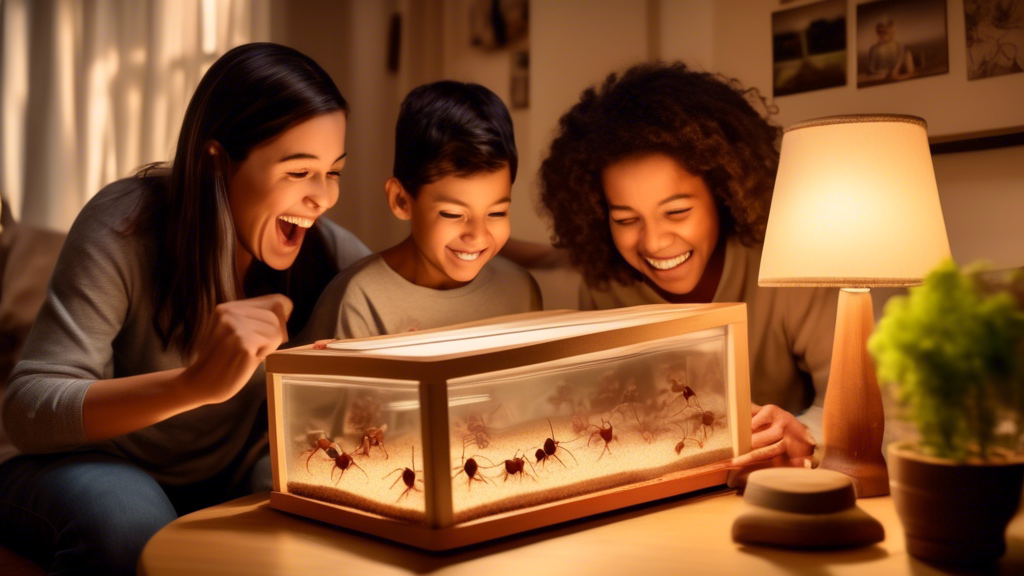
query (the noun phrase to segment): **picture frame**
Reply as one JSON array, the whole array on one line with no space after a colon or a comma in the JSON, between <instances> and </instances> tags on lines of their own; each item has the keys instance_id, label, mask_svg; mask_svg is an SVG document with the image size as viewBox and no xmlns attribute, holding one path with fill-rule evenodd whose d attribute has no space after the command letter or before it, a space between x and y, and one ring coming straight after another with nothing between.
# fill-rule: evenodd
<instances>
[{"instance_id":1,"label":"picture frame","mask_svg":"<svg viewBox=\"0 0 1024 576\"><path fill-rule=\"evenodd\" d=\"M933 154L970 151L1024 145L1024 106L1020 105L1020 95L1024 93L1024 73L1014 73L970 79L968 73L969 59L964 4L951 3L946 8L949 72L917 78L912 81L892 82L861 88L851 81L844 86L783 96L775 95L771 102L780 110L771 120L783 127L809 119L835 115L859 113L883 113L915 115L928 122L928 132ZM848 71L856 76L857 62L855 43L858 7L872 3L877 0L848 0L846 8L847 21L851 39L848 51ZM810 2L778 0L773 11L791 10L814 4Z\"/></svg>"},{"instance_id":2,"label":"picture frame","mask_svg":"<svg viewBox=\"0 0 1024 576\"><path fill-rule=\"evenodd\" d=\"M902 82L949 72L947 7L945 0L877 0L857 5L856 22L857 88L865 88L893 82Z\"/></svg>"}]
</instances>

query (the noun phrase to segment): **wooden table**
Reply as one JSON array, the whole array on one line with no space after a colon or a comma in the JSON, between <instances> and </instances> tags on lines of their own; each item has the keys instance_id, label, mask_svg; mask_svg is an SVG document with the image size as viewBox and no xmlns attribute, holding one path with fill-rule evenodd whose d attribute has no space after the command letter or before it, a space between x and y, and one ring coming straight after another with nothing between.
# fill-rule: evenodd
<instances>
[{"instance_id":1,"label":"wooden table","mask_svg":"<svg viewBox=\"0 0 1024 576\"><path fill-rule=\"evenodd\" d=\"M572 576L595 574L749 574L870 575L910 574L921 576L945 573L906 554L903 532L889 497L858 500L860 507L885 525L886 539L878 545L849 551L799 552L736 545L730 538L731 524L745 504L734 492L719 491L620 511L452 553L431 554L293 516L268 508L269 493L254 494L182 517L161 530L148 543L139 562L140 576L224 574L306 574L314 576L333 574L383 575L388 574L429 574L479 576L553 574ZM1024 575L1024 515L1018 515L1008 529L1008 551L993 573Z\"/></svg>"}]
</instances>

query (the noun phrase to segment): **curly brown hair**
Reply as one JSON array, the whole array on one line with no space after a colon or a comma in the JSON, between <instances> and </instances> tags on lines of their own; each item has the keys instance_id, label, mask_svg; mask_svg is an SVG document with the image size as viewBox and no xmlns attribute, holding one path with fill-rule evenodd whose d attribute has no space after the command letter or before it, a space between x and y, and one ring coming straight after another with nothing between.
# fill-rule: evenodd
<instances>
[{"instance_id":1,"label":"curly brown hair","mask_svg":"<svg viewBox=\"0 0 1024 576\"><path fill-rule=\"evenodd\" d=\"M618 252L612 241L607 203L602 183L602 171L615 162L642 155L660 153L675 159L685 170L702 177L711 192L719 212L722 237L734 236L749 246L763 241L779 155L776 145L782 130L766 121L775 111L754 88L745 89L734 79L688 69L684 63L653 63L635 65L620 75L611 73L600 87L591 87L582 92L579 102L561 117L558 132L540 169L540 199L542 212L553 221L553 245L568 249L572 263L582 269L586 282L602 287L612 280L628 285L643 278ZM748 95L765 106L765 115L758 114L748 100Z\"/></svg>"}]
</instances>

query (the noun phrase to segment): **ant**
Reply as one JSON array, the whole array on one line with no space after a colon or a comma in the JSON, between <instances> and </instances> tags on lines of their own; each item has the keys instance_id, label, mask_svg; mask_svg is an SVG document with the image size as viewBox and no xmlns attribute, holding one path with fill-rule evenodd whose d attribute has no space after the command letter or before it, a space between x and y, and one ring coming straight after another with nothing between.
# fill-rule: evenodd
<instances>
[{"instance_id":1,"label":"ant","mask_svg":"<svg viewBox=\"0 0 1024 576\"><path fill-rule=\"evenodd\" d=\"M700 420L700 425L702 426L705 442L710 435L709 430L713 432L715 428L724 424L725 415L716 415L713 411L707 410L702 412Z\"/></svg>"},{"instance_id":2,"label":"ant","mask_svg":"<svg viewBox=\"0 0 1024 576\"><path fill-rule=\"evenodd\" d=\"M716 427L722 425L724 419L724 415L716 415L713 411L707 410L693 415L688 418L693 424L693 435L686 435L675 447L677 454L679 454L683 448L686 440L691 440L697 443L699 448L703 448L703 444L707 441L710 435L709 430L713 432ZM702 438L697 438L696 433L699 428L702 433Z\"/></svg>"},{"instance_id":3,"label":"ant","mask_svg":"<svg viewBox=\"0 0 1024 576\"><path fill-rule=\"evenodd\" d=\"M313 442L313 446L310 448L302 452L302 454L309 452L309 456L306 463L307 472L310 472L309 467L309 462L314 454L315 455L318 450L322 450L330 456L331 455L327 452L333 443L324 432L321 431L309 432L310 438L314 433L319 433L319 438Z\"/></svg>"},{"instance_id":4,"label":"ant","mask_svg":"<svg viewBox=\"0 0 1024 576\"><path fill-rule=\"evenodd\" d=\"M683 426L677 422L670 422L666 425L652 417L646 417L642 421L638 416L634 410L634 418L637 423L639 433L644 441L649 444L654 441L660 433L670 431L669 426L675 426L679 428L681 432L685 432Z\"/></svg>"},{"instance_id":5,"label":"ant","mask_svg":"<svg viewBox=\"0 0 1024 576\"><path fill-rule=\"evenodd\" d=\"M677 416L686 410L694 407L690 405L691 398L696 404L696 408L700 413L704 413L696 394L691 387L682 384L673 378L669 378L669 380L672 384L672 392L681 392L681 394L668 403L670 404L682 397L686 402L686 407L668 417L671 418Z\"/></svg>"},{"instance_id":6,"label":"ant","mask_svg":"<svg viewBox=\"0 0 1024 576\"><path fill-rule=\"evenodd\" d=\"M412 447L412 468L397 468L383 478L384 480L396 472L401 472L401 474L389 488L393 488L401 479L407 487L400 495L396 501L399 501L411 491L421 491L415 487L415 482L424 482L416 478L415 463L415 447Z\"/></svg>"},{"instance_id":7,"label":"ant","mask_svg":"<svg viewBox=\"0 0 1024 576\"><path fill-rule=\"evenodd\" d=\"M463 435L463 440L464 446L468 443L474 444L479 448L483 449L489 445L490 441L489 429L484 421L483 417L477 414L472 414L467 418L466 425L467 433Z\"/></svg>"},{"instance_id":8,"label":"ant","mask_svg":"<svg viewBox=\"0 0 1024 576\"><path fill-rule=\"evenodd\" d=\"M480 467L475 458L481 458L487 461L493 468L494 464L490 460L485 457L481 456L470 457L469 459L465 459L465 450L466 444L464 441L462 457L462 464L453 468L456 472L452 479L458 476L460 472L465 473L468 479L467 484L468 488L471 489L472 481L476 480L482 482L488 482L489 480L479 472Z\"/></svg>"},{"instance_id":9,"label":"ant","mask_svg":"<svg viewBox=\"0 0 1024 576\"><path fill-rule=\"evenodd\" d=\"M365 430L362 443L352 454L357 455L361 454L369 456L370 447L377 447L384 452L386 460L389 456L384 445L383 439L388 427L386 423L379 427L369 427Z\"/></svg>"},{"instance_id":10,"label":"ant","mask_svg":"<svg viewBox=\"0 0 1024 576\"><path fill-rule=\"evenodd\" d=\"M698 438L690 436L685 436L682 440L675 445L675 452L679 455L685 446L685 441L690 440L696 442L699 448L703 448L703 441Z\"/></svg>"},{"instance_id":11,"label":"ant","mask_svg":"<svg viewBox=\"0 0 1024 576\"><path fill-rule=\"evenodd\" d=\"M551 432L551 437L547 438L543 445L543 449L538 449L535 455L538 462L545 461L549 457L553 457L563 465L563 467L567 467L556 454L556 450L560 449L569 454L578 465L578 462L570 451L560 446L561 442L553 439L554 434L552 425L548 417L549 428Z\"/></svg>"},{"instance_id":12,"label":"ant","mask_svg":"<svg viewBox=\"0 0 1024 576\"><path fill-rule=\"evenodd\" d=\"M586 431L590 425L589 416L586 412L580 411L572 416L572 427L574 432L578 435Z\"/></svg>"},{"instance_id":13,"label":"ant","mask_svg":"<svg viewBox=\"0 0 1024 576\"><path fill-rule=\"evenodd\" d=\"M599 461L605 452L610 454L609 443L618 438L613 433L613 428L611 422L602 418L602 425L600 426L592 424L588 427L596 428L588 440L588 447L595 436L599 436L605 443L604 448L599 456Z\"/></svg>"},{"instance_id":14,"label":"ant","mask_svg":"<svg viewBox=\"0 0 1024 576\"><path fill-rule=\"evenodd\" d=\"M330 448L329 456L331 452L334 453L334 465L331 470L331 477L333 480L333 473L334 469L340 469L341 473L338 480L335 483L336 486L340 481L347 469L351 466L359 469L368 478L366 472L354 461L354 457L350 454L345 452L339 445L335 444Z\"/></svg>"},{"instance_id":15,"label":"ant","mask_svg":"<svg viewBox=\"0 0 1024 576\"><path fill-rule=\"evenodd\" d=\"M520 477L524 475L536 481L536 479L531 475L525 472L524 464L528 464L536 474L536 470L531 462L526 458L526 454L524 452L522 457L518 456L521 450L517 450L512 459L508 459L503 462L504 468L504 473L503 482L507 480L509 476L521 475Z\"/></svg>"}]
</instances>

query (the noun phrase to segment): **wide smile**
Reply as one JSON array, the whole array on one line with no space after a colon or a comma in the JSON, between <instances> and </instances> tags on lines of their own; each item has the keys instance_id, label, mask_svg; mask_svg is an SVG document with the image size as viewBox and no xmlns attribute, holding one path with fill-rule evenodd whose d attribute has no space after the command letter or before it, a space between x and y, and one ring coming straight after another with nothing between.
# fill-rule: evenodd
<instances>
[{"instance_id":1,"label":"wide smile","mask_svg":"<svg viewBox=\"0 0 1024 576\"><path fill-rule=\"evenodd\" d=\"M446 247L456 258L460 260L469 262L477 260L481 256L485 250L473 251L464 251L456 250L450 247Z\"/></svg>"},{"instance_id":2,"label":"wide smile","mask_svg":"<svg viewBox=\"0 0 1024 576\"><path fill-rule=\"evenodd\" d=\"M643 259L653 268L657 270L664 271L670 270L682 265L684 263L689 259L693 252L692 250L691 250L672 258L664 259L658 259L644 256Z\"/></svg>"},{"instance_id":3,"label":"wide smile","mask_svg":"<svg viewBox=\"0 0 1024 576\"><path fill-rule=\"evenodd\" d=\"M290 215L280 215L277 220L277 228L279 239L284 246L289 247L293 247L301 244L305 231L313 225L315 220L303 217Z\"/></svg>"}]
</instances>

